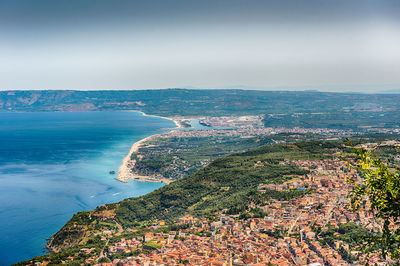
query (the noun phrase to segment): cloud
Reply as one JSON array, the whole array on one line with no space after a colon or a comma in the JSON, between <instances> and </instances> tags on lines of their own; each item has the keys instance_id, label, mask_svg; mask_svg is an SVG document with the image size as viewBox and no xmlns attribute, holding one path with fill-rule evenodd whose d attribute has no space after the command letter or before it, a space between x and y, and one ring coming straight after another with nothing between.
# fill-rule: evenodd
<instances>
[{"instance_id":1,"label":"cloud","mask_svg":"<svg viewBox=\"0 0 400 266\"><path fill-rule=\"evenodd\" d=\"M87 89L103 89L118 88L125 89L179 87L184 84L199 87L241 85L267 88L281 86L314 86L371 85L400 84L400 24L393 12L399 7L391 1L381 1L378 7L374 1L335 1L335 5L328 3L299 6L298 1L280 1L255 1L246 5L241 1L224 2L214 1L189 2L192 6L179 1L170 1L171 5L161 4L153 7L143 2L110 1L98 1L98 7L91 1L85 1L80 5L62 1L62 6L58 7L45 1L37 1L46 7L41 9L39 5L29 10L26 2L9 6L6 18L15 15L6 23L4 16L0 28L0 87L4 89L15 88L33 89L54 88ZM293 4L299 8L293 11Z\"/></svg>"}]
</instances>

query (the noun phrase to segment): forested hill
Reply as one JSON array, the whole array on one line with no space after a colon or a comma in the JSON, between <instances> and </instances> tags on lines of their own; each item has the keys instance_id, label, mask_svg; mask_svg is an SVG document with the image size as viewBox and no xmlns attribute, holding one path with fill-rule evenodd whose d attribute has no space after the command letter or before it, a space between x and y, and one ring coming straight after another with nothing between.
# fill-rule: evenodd
<instances>
[{"instance_id":1,"label":"forested hill","mask_svg":"<svg viewBox=\"0 0 400 266\"><path fill-rule=\"evenodd\" d=\"M374 94L333 93L306 91L267 91L245 90L199 90L177 89L167 89L165 90L131 90L121 91L117 90L101 91L44 90L36 91L0 91L0 111L71 111L140 110L150 114L169 116L175 115L192 116L204 115L217 116L223 115L270 114L315 113L357 112L398 112L400 108L400 95ZM275 120L268 123L276 124Z\"/></svg>"},{"instance_id":2,"label":"forested hill","mask_svg":"<svg viewBox=\"0 0 400 266\"><path fill-rule=\"evenodd\" d=\"M118 203L105 205L92 211L78 213L57 233L53 236L49 243L49 247L54 251L60 251L78 244L83 245L92 238L95 233L112 228L116 225L121 226L126 229L136 227L147 226L156 220L164 220L168 223L172 222L179 217L185 214L191 214L198 217L208 217L222 211L231 214L238 214L247 209L250 204L261 204L272 198L280 200L285 200L302 195L308 191L298 190L289 190L260 192L258 188L260 184L280 183L295 177L302 176L309 172L288 163L284 163L284 160L297 160L301 159L312 160L331 158L333 154L341 149L341 144L337 142L324 142L314 141L291 144L283 144L263 147L243 153L235 154L219 159L192 175L172 183L144 196L124 200Z\"/></svg>"}]
</instances>

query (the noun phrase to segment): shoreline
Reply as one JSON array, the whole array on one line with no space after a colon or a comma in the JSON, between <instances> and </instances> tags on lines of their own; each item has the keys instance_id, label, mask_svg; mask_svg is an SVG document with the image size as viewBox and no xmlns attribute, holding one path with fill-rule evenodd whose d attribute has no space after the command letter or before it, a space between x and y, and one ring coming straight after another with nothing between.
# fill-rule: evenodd
<instances>
[{"instance_id":1,"label":"shoreline","mask_svg":"<svg viewBox=\"0 0 400 266\"><path fill-rule=\"evenodd\" d=\"M180 122L180 121L175 118L159 116L160 115L153 115L147 114L142 111L138 111L136 112L140 112L143 116L154 117L160 118L172 121L173 122L174 122L177 128L183 128L183 127Z\"/></svg>"},{"instance_id":2,"label":"shoreline","mask_svg":"<svg viewBox=\"0 0 400 266\"><path fill-rule=\"evenodd\" d=\"M131 159L132 154L138 152L139 148L143 143L152 139L164 133L160 133L158 134L154 134L139 140L133 143L128 154L124 158L118 170L118 176L114 179L123 183L127 183L131 180L143 182L162 182L168 184L172 182L171 180L164 178L157 178L150 176L138 175L131 172L131 169L136 165L136 160ZM144 116L149 116L161 118L173 121L178 128L182 128L182 127L178 120L171 118L154 115L148 115L141 111L138 111ZM176 128L170 130L172 131L176 129Z\"/></svg>"}]
</instances>

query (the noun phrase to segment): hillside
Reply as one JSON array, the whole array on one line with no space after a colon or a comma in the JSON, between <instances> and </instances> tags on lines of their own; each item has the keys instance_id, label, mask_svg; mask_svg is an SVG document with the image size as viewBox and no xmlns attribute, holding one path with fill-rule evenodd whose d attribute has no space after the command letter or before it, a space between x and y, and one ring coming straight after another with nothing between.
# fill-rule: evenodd
<instances>
[{"instance_id":1,"label":"hillside","mask_svg":"<svg viewBox=\"0 0 400 266\"><path fill-rule=\"evenodd\" d=\"M52 90L22 91L0 91L0 112L6 112L71 111L99 111L136 110L155 115L168 116L212 116L261 115L265 116L263 122L266 127L292 127L346 129L366 130L388 128L398 128L399 121L400 99L399 94L371 94L337 93L309 91L268 91L246 90L206 90L169 89L165 90L123 90L94 91Z\"/></svg>"},{"instance_id":2,"label":"hillside","mask_svg":"<svg viewBox=\"0 0 400 266\"><path fill-rule=\"evenodd\" d=\"M379 234L380 226L372 213L350 211L348 203L348 196L352 188L345 180L355 180L360 177L354 169L348 168L348 162L354 159L354 153L341 142L321 141L304 141L293 143L265 146L218 159L197 172L141 197L127 199L115 204L107 204L90 211L78 213L58 232L51 239L48 246L54 253L33 258L18 265L32 265L36 263L77 265L110 262L114 265L125 264L165 264L169 265L184 264L207 265L235 264L292 265L319 263L325 265L353 265L366 259L363 253L358 252L364 240ZM398 147L400 143L397 139L385 140L378 137L356 141L358 145L374 149L377 154L391 163L391 167L399 167ZM371 262L391 263L377 254L367 259Z\"/></svg>"},{"instance_id":3,"label":"hillside","mask_svg":"<svg viewBox=\"0 0 400 266\"><path fill-rule=\"evenodd\" d=\"M267 145L282 143L296 142L310 140L326 139L326 136L315 134L284 133L261 136L249 136L247 132L243 136L239 135L233 135L233 130L222 132L218 135L215 134L216 130L213 130L209 135L203 136L192 136L195 131L182 131L164 134L163 136L153 138L140 146L137 152L131 155L131 159L135 160L132 170L136 175L149 176L155 178L167 178L171 180L175 180L192 174L214 160L231 154L245 151ZM202 133L207 132L203 129Z\"/></svg>"},{"instance_id":4,"label":"hillside","mask_svg":"<svg viewBox=\"0 0 400 266\"><path fill-rule=\"evenodd\" d=\"M7 91L0 91L0 111L78 111L111 110L141 110L150 114L167 115L230 115L234 114L295 113L307 113L341 111L357 111L361 112L370 111L375 112L380 111L395 111L399 109L399 94L367 94L339 93L304 91L268 91L246 90L200 90L178 89L168 89L166 90L119 90L97 91L51 90Z\"/></svg>"},{"instance_id":5,"label":"hillside","mask_svg":"<svg viewBox=\"0 0 400 266\"><path fill-rule=\"evenodd\" d=\"M286 200L304 195L308 190L287 189L280 191L267 190L260 193L259 187L268 184L279 184L292 178L304 176L308 171L284 162L284 160L317 160L332 157L332 153L337 151L342 145L338 143L313 141L315 142L302 142L294 144L284 144L264 147L218 159L194 174L165 186L151 193L140 197L127 199L118 203L104 205L92 211L81 212L73 216L64 227L51 238L48 247L53 251L62 253L49 255L51 258L60 254L68 254L76 247L93 246L96 234L105 230L124 231L134 228L139 229L150 225L157 220L163 220L168 224L173 225L177 218L188 213L196 217L212 217L217 213L224 212L231 215L240 214L248 210L251 205L264 203L271 199Z\"/></svg>"}]
</instances>

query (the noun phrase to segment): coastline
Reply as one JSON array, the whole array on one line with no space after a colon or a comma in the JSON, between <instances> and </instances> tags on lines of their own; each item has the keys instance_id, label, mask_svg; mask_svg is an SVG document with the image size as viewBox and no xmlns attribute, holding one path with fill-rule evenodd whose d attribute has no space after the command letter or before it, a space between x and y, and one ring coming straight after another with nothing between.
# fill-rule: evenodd
<instances>
[{"instance_id":1,"label":"coastline","mask_svg":"<svg viewBox=\"0 0 400 266\"><path fill-rule=\"evenodd\" d=\"M157 137L162 134L155 134L144 138L132 144L129 152L124 158L118 170L118 175L115 179L118 181L125 183L129 182L129 180L144 182L162 182L168 184L172 182L171 180L164 178L155 178L151 176L138 175L131 172L131 169L136 165L136 160L131 159L132 154L137 153L141 145L145 142ZM172 118L159 116L155 115L148 115L141 111L138 111L144 116L149 116L161 118L169 120L174 122L178 129L183 127L178 120ZM171 131L176 129L174 127Z\"/></svg>"},{"instance_id":2,"label":"coastline","mask_svg":"<svg viewBox=\"0 0 400 266\"><path fill-rule=\"evenodd\" d=\"M154 117L170 120L170 121L174 122L177 128L183 128L183 127L180 122L180 121L175 118L167 117L165 117L157 115L153 115L147 114L142 111L138 111L136 112L140 112L143 116Z\"/></svg>"}]
</instances>

